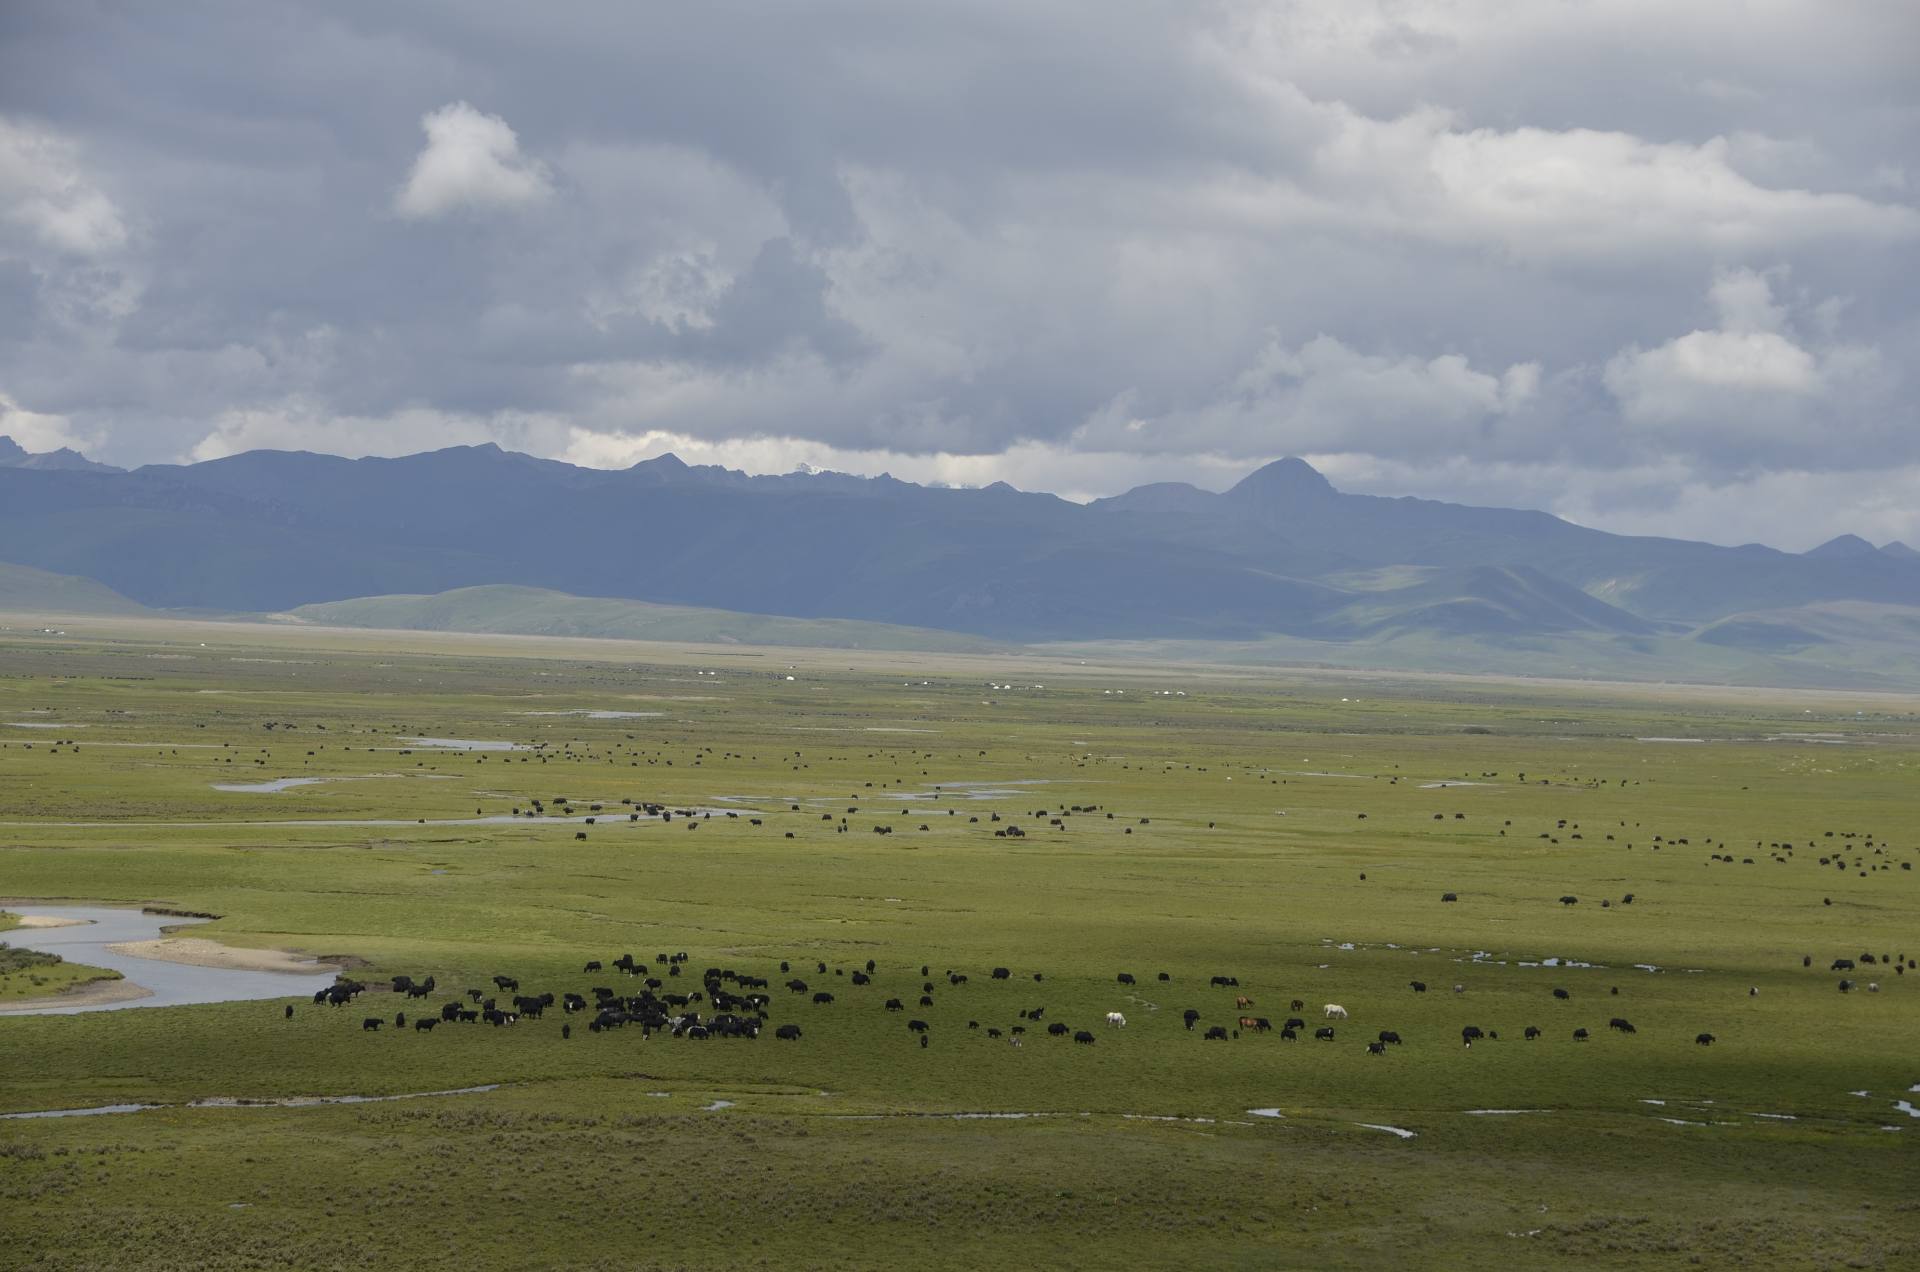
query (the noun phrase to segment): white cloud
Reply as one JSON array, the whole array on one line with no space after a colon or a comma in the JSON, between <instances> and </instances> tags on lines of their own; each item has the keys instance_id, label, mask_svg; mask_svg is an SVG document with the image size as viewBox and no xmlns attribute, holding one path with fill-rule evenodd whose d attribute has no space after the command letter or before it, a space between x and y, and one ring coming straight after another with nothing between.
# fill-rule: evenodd
<instances>
[{"instance_id":1,"label":"white cloud","mask_svg":"<svg viewBox=\"0 0 1920 1272\"><path fill-rule=\"evenodd\" d=\"M1428 106L1385 118L1368 117L1345 102L1312 100L1291 83L1257 86L1282 148L1267 172L1255 167L1229 173L1193 190L1225 220L1277 229L1304 226L1344 233L1384 233L1447 244L1476 244L1529 263L1653 260L1700 252L1733 257L1846 237L1903 242L1920 236L1920 212L1897 203L1877 202L1852 193L1762 185L1736 169L1729 140L1655 141L1618 130L1465 127L1456 112Z\"/></svg>"},{"instance_id":2,"label":"white cloud","mask_svg":"<svg viewBox=\"0 0 1920 1272\"><path fill-rule=\"evenodd\" d=\"M1775 302L1769 277L1748 269L1720 273L1708 294L1719 315L1719 328L1694 330L1651 349L1628 348L1609 360L1603 379L1629 423L1687 428L1706 433L1747 437L1754 441L1805 425L1804 407L1832 395L1846 393L1849 382L1869 372L1878 360L1873 349L1834 343L1816 351L1802 345L1790 325L1787 307Z\"/></svg>"},{"instance_id":3,"label":"white cloud","mask_svg":"<svg viewBox=\"0 0 1920 1272\"><path fill-rule=\"evenodd\" d=\"M1192 449L1241 456L1401 449L1424 452L1454 448L1483 438L1489 426L1524 409L1540 392L1542 369L1537 363L1516 364L1496 373L1474 368L1462 355L1415 356L1365 353L1323 333L1295 347L1271 337L1252 365L1234 378L1227 395L1208 403L1143 417L1135 410L1142 396L1137 389L1123 394L1092 415L1072 436L1076 445L1161 451Z\"/></svg>"},{"instance_id":4,"label":"white cloud","mask_svg":"<svg viewBox=\"0 0 1920 1272\"><path fill-rule=\"evenodd\" d=\"M0 391L0 436L9 436L28 451L43 452L63 448L86 449L85 444L76 434L69 419L60 415L36 413L21 407L6 393Z\"/></svg>"},{"instance_id":5,"label":"white cloud","mask_svg":"<svg viewBox=\"0 0 1920 1272\"><path fill-rule=\"evenodd\" d=\"M130 235L119 208L82 168L76 147L62 137L31 125L0 117L0 217L28 230L39 246L71 257L99 257L126 247Z\"/></svg>"},{"instance_id":6,"label":"white cloud","mask_svg":"<svg viewBox=\"0 0 1920 1272\"><path fill-rule=\"evenodd\" d=\"M406 183L395 196L395 211L409 219L432 219L462 208L480 209L518 206L540 201L553 192L547 166L522 154L516 133L501 117L487 114L460 100L420 118L428 141L415 160Z\"/></svg>"}]
</instances>

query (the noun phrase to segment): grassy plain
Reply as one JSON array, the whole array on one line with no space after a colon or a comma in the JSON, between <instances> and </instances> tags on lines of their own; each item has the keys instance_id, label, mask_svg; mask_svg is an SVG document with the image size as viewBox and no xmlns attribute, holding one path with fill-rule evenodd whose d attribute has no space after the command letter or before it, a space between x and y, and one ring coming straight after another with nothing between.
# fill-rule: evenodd
<instances>
[{"instance_id":1,"label":"grassy plain","mask_svg":"<svg viewBox=\"0 0 1920 1272\"><path fill-rule=\"evenodd\" d=\"M132 1115L0 1121L1 1264L30 1267L901 1267L1322 1267L1528 1265L1902 1267L1920 1261L1913 1119L1895 1105L1920 1078L1920 974L1881 962L1920 957L1920 702L1908 697L1638 687L1021 657L753 649L70 619L60 635L0 633L0 895L157 905L220 915L194 936L362 960L357 977L436 976L430 1008L503 972L532 992L634 987L582 962L678 950L707 965L772 979L772 1023L800 1023L804 1039L696 1042L541 1022L363 1033L361 1019L419 1007L378 991L341 1010L260 1002L0 1019L0 1113L135 1102L170 1106ZM1350 1009L1332 1044L1254 1034L1208 1043L1179 1018L1319 1017L1327 1001ZM192 1108L188 1101L424 1093L490 1084L497 1090L378 1103ZM1038 1005L1098 1040L989 1040ZM622 798L740 815L626 823ZM565 797L593 826L550 818L474 822ZM431 751L416 736L517 742L517 751ZM1849 995L1827 964L1872 952ZM270 794L213 789L285 778L326 779ZM781 989L780 960L836 1003ZM1384 1027L1407 1039L1378 1058L1361 1045ZM1501 1037L1461 1047L1468 1023ZM871 988L843 978L873 959Z\"/></svg>"},{"instance_id":2,"label":"grassy plain","mask_svg":"<svg viewBox=\"0 0 1920 1272\"><path fill-rule=\"evenodd\" d=\"M98 981L120 979L119 972L67 962L56 956L8 947L4 941L0 941L0 1002L36 1000ZM0 932L13 925L8 915L0 915Z\"/></svg>"}]
</instances>

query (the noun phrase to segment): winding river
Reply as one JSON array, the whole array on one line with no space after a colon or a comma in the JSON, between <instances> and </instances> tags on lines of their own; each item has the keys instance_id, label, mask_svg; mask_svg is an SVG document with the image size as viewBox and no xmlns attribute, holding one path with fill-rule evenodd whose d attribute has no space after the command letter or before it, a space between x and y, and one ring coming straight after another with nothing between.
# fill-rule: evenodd
<instances>
[{"instance_id":1,"label":"winding river","mask_svg":"<svg viewBox=\"0 0 1920 1272\"><path fill-rule=\"evenodd\" d=\"M175 928L208 920L147 914L136 910L106 907L21 905L14 908L21 912L83 921L80 925L50 928L18 928L0 932L0 943L57 955L69 962L119 971L127 982L150 991L146 996L120 1001L62 1006L56 998L32 1007L0 1008L0 1028L9 1014L74 1014L83 1012L306 996L335 982L333 967L312 973L272 972L197 966L118 953L106 947L112 944L150 940L164 936L163 928Z\"/></svg>"}]
</instances>

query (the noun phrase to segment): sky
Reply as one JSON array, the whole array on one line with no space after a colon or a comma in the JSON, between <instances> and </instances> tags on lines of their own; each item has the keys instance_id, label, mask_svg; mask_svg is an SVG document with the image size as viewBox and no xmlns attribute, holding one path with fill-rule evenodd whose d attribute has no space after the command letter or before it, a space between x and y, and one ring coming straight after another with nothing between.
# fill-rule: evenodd
<instances>
[{"instance_id":1,"label":"sky","mask_svg":"<svg viewBox=\"0 0 1920 1272\"><path fill-rule=\"evenodd\" d=\"M1609 530L1805 548L1843 531L1920 543L1920 11L1911 0L1044 0L511 4L474 1L153 4L11 0L0 8L0 430L36 451L66 444L113 464L195 461L259 447L386 455L481 442L606 468L665 453L764 473L814 467L1093 497L1164 479L1222 489L1265 460L1302 454L1345 489L1539 508Z\"/></svg>"}]
</instances>

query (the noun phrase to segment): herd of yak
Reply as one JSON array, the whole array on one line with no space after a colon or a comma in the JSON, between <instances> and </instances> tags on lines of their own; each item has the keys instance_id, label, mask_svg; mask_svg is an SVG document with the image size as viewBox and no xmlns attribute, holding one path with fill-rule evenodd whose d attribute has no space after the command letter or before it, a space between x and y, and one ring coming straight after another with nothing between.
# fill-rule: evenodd
<instances>
[{"instance_id":1,"label":"herd of yak","mask_svg":"<svg viewBox=\"0 0 1920 1272\"><path fill-rule=\"evenodd\" d=\"M565 1019L560 1037L570 1040L577 1017L593 1035L624 1028L698 1041L715 1038L756 1039L768 1025L775 999L770 979L720 967L705 968L693 989L687 953L659 952L651 964L628 953L609 962L587 961L582 974L615 972L640 984L632 993L597 984L586 993L523 993L516 977L492 976L492 990L471 987L435 1005L436 979L395 975L384 988L421 1004L410 1019L404 1009L390 1017L393 1028L426 1033L442 1025L486 1024L498 1028L540 1018L556 1007ZM1204 1018L1199 1009L1187 1008L1180 1014L1187 1032L1200 1032L1203 1041L1227 1041L1276 1031L1270 1018L1248 1014L1256 1005L1233 975L1214 975L1208 984L1211 991L1234 991L1227 1022L1199 1028ZM1019 1009L1016 1023L984 1028L984 1036L1022 1046L1030 1026L1053 1038L1093 1045L1095 1032L1050 1019L1045 1005ZM854 990L868 990L885 1012L905 1014L912 1010L901 996L886 997L875 987L876 963L868 959L862 969L833 968L817 960L814 974L842 979ZM778 965L787 995L822 1009L840 999L831 989L815 989L784 961ZM313 1004L339 1008L377 987L342 975L334 985L313 994ZM1830 971L1855 971L1859 965L1886 965L1901 973L1920 963L1901 955L1862 953L1856 958L1835 958ZM1283 1041L1296 1041L1307 1029L1305 1001L1295 997L1276 1035ZM1403 1040L1396 1030L1383 1029L1364 1044L1367 1054L1384 1055ZM929 965L919 968L918 1008L932 1008L936 986ZM1462 1046L1499 1039L1499 1032L1470 1024L1459 1029ZM906 1032L924 1048L931 1045L932 1025L915 1016L906 1020ZM798 1023L781 1023L773 1031L776 1039L798 1041L804 1032ZM1613 1016L1606 1028L1624 1036L1638 1033L1626 1017ZM942 993L967 985L969 975L948 969ZM1329 1002L1320 1009L1326 1020L1347 1020L1347 1008ZM363 1017L362 1030L376 1033L390 1020L383 1014ZM1317 1041L1335 1042L1336 1026L1327 1023L1312 1030ZM1125 1028L1127 1020L1120 1010L1105 1014L1107 1028ZM1123 971L1115 980L1122 989L1134 989L1137 977ZM990 971L991 980L1012 981L1012 970L999 966ZM1570 1031L1573 1042L1589 1041L1592 1031L1582 1026ZM1522 1035L1529 1042L1545 1035L1540 1026L1528 1025ZM1559 986L1550 991L1557 1001L1571 1001L1571 991ZM1712 1045L1715 1035L1704 1031L1694 1037L1697 1045ZM1408 986L1415 995L1427 992L1427 983L1415 979ZM1856 987L1849 978L1837 986L1844 993ZM1171 974L1161 971L1157 982L1171 984ZM980 1021L968 1020L967 1030L981 1031ZM292 1020L296 1009L288 1004L283 1015Z\"/></svg>"}]
</instances>

